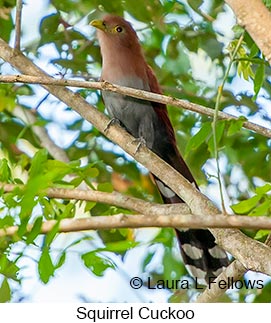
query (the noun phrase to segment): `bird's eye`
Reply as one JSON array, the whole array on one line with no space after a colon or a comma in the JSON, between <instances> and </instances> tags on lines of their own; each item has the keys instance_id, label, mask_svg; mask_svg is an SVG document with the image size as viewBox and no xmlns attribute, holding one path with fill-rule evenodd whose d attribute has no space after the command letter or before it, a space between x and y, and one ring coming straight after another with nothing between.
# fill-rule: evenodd
<instances>
[{"instance_id":1,"label":"bird's eye","mask_svg":"<svg viewBox=\"0 0 271 323\"><path fill-rule=\"evenodd\" d=\"M124 29L120 26L116 26L115 29L116 32L121 33L123 30Z\"/></svg>"}]
</instances>

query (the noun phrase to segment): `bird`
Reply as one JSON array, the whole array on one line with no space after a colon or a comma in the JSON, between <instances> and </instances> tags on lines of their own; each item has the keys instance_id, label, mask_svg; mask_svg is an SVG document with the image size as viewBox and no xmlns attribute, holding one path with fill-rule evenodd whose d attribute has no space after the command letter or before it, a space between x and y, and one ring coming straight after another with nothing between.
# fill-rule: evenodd
<instances>
[{"instance_id":1,"label":"bird","mask_svg":"<svg viewBox=\"0 0 271 323\"><path fill-rule=\"evenodd\" d=\"M102 59L101 81L106 81L118 85L163 94L157 78L153 70L147 63L137 35L130 22L119 16L107 13L102 19L90 21L90 25L96 28ZM166 105L138 99L107 91L102 91L102 98L107 111L112 120L117 120L134 138L141 138L147 147L181 174L198 189L198 185L178 149L173 127L170 121ZM226 252L215 243L215 238L208 229L176 229L176 235L178 240L183 261L189 274L200 284L207 285L217 277L229 263ZM156 176L152 175L164 203L170 204L175 203L185 203L182 199Z\"/></svg>"}]
</instances>

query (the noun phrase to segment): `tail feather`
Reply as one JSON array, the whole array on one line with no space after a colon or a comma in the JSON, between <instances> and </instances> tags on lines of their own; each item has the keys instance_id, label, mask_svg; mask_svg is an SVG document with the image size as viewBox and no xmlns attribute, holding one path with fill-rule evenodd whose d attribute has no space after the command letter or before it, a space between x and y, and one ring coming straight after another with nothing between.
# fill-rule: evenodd
<instances>
[{"instance_id":1,"label":"tail feather","mask_svg":"<svg viewBox=\"0 0 271 323\"><path fill-rule=\"evenodd\" d=\"M208 283L218 276L222 271L229 263L229 261L226 252L215 243L214 237L209 230L197 229L188 229L186 230L176 229L176 232L178 239L183 260L189 273L194 277L197 278L197 281L202 283L206 282Z\"/></svg>"},{"instance_id":2,"label":"tail feather","mask_svg":"<svg viewBox=\"0 0 271 323\"><path fill-rule=\"evenodd\" d=\"M175 229L177 236L183 260L190 275L196 279L199 284L207 284L218 276L229 263L229 261L226 252L215 243L215 238L209 230L205 229ZM177 203L183 203L184 201L180 198L168 187L156 177L154 175L154 179L164 202L168 204Z\"/></svg>"}]
</instances>

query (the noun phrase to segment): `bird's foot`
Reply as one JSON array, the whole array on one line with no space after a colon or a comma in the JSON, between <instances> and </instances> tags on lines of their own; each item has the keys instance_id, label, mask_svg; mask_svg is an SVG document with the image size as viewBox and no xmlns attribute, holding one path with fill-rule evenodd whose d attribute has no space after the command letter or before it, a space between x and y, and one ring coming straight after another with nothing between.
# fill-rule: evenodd
<instances>
[{"instance_id":1,"label":"bird's foot","mask_svg":"<svg viewBox=\"0 0 271 323\"><path fill-rule=\"evenodd\" d=\"M135 150L135 154L137 154L139 150L142 146L146 146L146 140L142 137L140 137L135 139L131 142L134 143L138 144L137 145Z\"/></svg>"},{"instance_id":2,"label":"bird's foot","mask_svg":"<svg viewBox=\"0 0 271 323\"><path fill-rule=\"evenodd\" d=\"M120 126L121 126L121 122L116 118L112 118L108 123L105 128L104 131L106 133L112 125L116 125L116 124Z\"/></svg>"}]
</instances>

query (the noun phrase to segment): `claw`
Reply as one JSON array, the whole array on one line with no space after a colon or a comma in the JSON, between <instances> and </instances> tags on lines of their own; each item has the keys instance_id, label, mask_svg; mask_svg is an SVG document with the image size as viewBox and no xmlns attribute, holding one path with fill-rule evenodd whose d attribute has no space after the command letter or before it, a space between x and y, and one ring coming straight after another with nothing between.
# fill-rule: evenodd
<instances>
[{"instance_id":1,"label":"claw","mask_svg":"<svg viewBox=\"0 0 271 323\"><path fill-rule=\"evenodd\" d=\"M133 143L137 143L137 146L135 150L135 154L137 154L139 150L142 146L146 146L146 140L142 137L140 137L135 139L131 142Z\"/></svg>"},{"instance_id":2,"label":"claw","mask_svg":"<svg viewBox=\"0 0 271 323\"><path fill-rule=\"evenodd\" d=\"M105 134L111 126L117 124L118 124L120 127L121 123L117 118L112 118L108 123L105 128L104 130Z\"/></svg>"}]
</instances>

